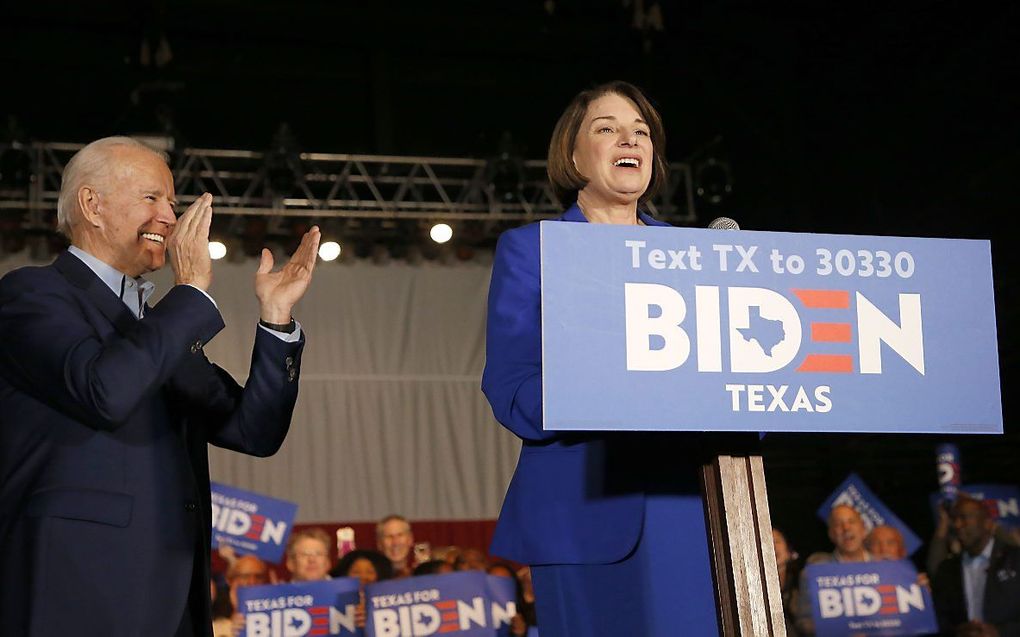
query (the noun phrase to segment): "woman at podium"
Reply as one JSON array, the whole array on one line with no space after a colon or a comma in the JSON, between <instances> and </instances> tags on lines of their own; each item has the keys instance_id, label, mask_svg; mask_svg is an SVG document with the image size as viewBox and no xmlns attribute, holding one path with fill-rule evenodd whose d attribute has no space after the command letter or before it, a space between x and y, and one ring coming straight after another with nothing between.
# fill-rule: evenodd
<instances>
[{"instance_id":1,"label":"woman at podium","mask_svg":"<svg viewBox=\"0 0 1020 637\"><path fill-rule=\"evenodd\" d=\"M522 439L521 455L502 507L491 548L493 554L530 565L536 597L538 626L542 636L709 636L719 634L698 470L711 447L700 433L565 433L544 430L542 416L540 271L539 226L535 223L504 232L497 244L488 300L486 362L481 385L498 421ZM611 82L577 94L557 121L549 146L548 175L553 188L563 201L573 201L558 222L664 226L640 207L665 184L664 131L660 115L639 88L624 82ZM636 391L633 401L655 400Z\"/></svg>"}]
</instances>

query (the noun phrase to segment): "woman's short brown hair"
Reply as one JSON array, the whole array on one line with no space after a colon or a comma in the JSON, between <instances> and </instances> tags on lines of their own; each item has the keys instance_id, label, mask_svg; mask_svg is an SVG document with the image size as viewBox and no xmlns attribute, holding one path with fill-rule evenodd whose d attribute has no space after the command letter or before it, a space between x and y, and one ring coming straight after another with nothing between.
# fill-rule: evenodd
<instances>
[{"instance_id":1,"label":"woman's short brown hair","mask_svg":"<svg viewBox=\"0 0 1020 637\"><path fill-rule=\"evenodd\" d=\"M613 81L596 86L578 93L569 104L557 122L550 141L547 165L547 172L550 183L560 202L567 203L576 197L576 193L585 187L587 180L576 169L572 157L581 124L591 102L607 94L617 94L632 101L648 126L653 147L653 161L651 178L648 187L638 200L643 203L657 194L665 184L668 170L664 152L665 146L665 134L660 115L642 91L632 84L622 81Z\"/></svg>"}]
</instances>

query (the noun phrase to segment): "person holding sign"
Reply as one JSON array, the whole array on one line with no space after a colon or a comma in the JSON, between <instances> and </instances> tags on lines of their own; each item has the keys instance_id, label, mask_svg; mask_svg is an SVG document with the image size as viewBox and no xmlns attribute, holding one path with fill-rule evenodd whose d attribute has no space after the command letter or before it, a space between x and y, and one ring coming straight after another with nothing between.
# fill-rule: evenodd
<instances>
[{"instance_id":1,"label":"person holding sign","mask_svg":"<svg viewBox=\"0 0 1020 637\"><path fill-rule=\"evenodd\" d=\"M652 434L562 433L543 429L540 251L539 223L505 231L497 243L488 299L486 362L481 385L497 420L523 440L520 459L503 504L489 553L531 566L542 637L565 635L676 635L679 624L690 635L717 635L718 629L698 471L711 446L701 434ZM665 138L661 117L645 95L631 83L611 82L577 94L558 120L550 142L548 172L551 185L562 200L573 202L558 222L666 226L640 209L663 185L666 179ZM637 392L634 402L655 399Z\"/></svg>"},{"instance_id":2,"label":"person holding sign","mask_svg":"<svg viewBox=\"0 0 1020 637\"><path fill-rule=\"evenodd\" d=\"M75 154L63 171L57 223L72 245L50 265L17 269L0 279L0 546L0 634L24 637L60 635L190 636L210 634L210 491L207 444L267 457L284 443L297 395L297 378L305 336L290 312L310 285L319 239L317 227L305 234L290 261L275 272L273 255L265 249L253 281L260 312L250 370L244 388L207 359L202 348L225 326L209 290L212 274L208 243L214 197L204 193L178 219L173 177L164 156L128 137L113 137L91 142ZM153 308L145 303L155 286L141 276L162 268L169 255L175 284Z\"/></svg>"},{"instance_id":3,"label":"person holding sign","mask_svg":"<svg viewBox=\"0 0 1020 637\"><path fill-rule=\"evenodd\" d=\"M827 521L828 536L833 544L833 551L811 553L805 563L807 567L816 564L856 562L869 562L874 559L864 545L867 532L864 520L859 511L849 504L836 504L830 511ZM815 635L812 597L803 594L807 589L806 570L802 570L800 576L796 628L801 635Z\"/></svg>"}]
</instances>

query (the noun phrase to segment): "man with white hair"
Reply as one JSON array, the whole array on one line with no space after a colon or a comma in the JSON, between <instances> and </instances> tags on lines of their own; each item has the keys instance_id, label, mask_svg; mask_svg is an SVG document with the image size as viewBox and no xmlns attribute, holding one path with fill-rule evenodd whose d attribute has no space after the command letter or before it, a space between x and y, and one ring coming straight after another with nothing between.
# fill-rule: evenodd
<instances>
[{"instance_id":1,"label":"man with white hair","mask_svg":"<svg viewBox=\"0 0 1020 637\"><path fill-rule=\"evenodd\" d=\"M205 357L202 347L225 326L208 290L213 275L207 246L213 197L204 193L177 219L173 177L162 156L130 138L114 137L91 142L71 159L63 174L57 223L72 245L49 266L19 268L0 279L0 547L0 634L23 637L141 635L149 637L200 637L211 632L209 583L210 507L207 444L260 456L275 454L287 433L297 393L297 372L305 338L290 312L310 284L319 236L317 227L307 233L289 263L274 273L272 254L264 250L254 283L260 314L248 380L243 388ZM175 284L153 308L145 304L155 287L142 276L162 267L169 254Z\"/></svg>"}]
</instances>

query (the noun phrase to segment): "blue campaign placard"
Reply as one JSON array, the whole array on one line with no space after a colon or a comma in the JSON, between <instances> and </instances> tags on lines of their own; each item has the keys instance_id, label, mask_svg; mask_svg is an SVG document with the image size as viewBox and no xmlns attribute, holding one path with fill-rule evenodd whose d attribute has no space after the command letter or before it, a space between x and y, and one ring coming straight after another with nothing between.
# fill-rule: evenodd
<instances>
[{"instance_id":1,"label":"blue campaign placard","mask_svg":"<svg viewBox=\"0 0 1020 637\"><path fill-rule=\"evenodd\" d=\"M807 590L801 593L809 596L817 637L879 636L883 637L932 634L938 631L930 589L917 582L918 573L910 561L890 561L816 564L807 566L804 574Z\"/></svg>"},{"instance_id":2,"label":"blue campaign placard","mask_svg":"<svg viewBox=\"0 0 1020 637\"><path fill-rule=\"evenodd\" d=\"M321 581L245 587L238 588L238 609L244 616L244 629L240 632L241 637L307 637L330 635L361 636L365 633L356 626L356 610L360 600L360 581L356 578L342 577Z\"/></svg>"},{"instance_id":3,"label":"blue campaign placard","mask_svg":"<svg viewBox=\"0 0 1020 637\"><path fill-rule=\"evenodd\" d=\"M420 576L377 582L366 587L366 637L400 637L404 635L419 635L446 634L467 637L488 637L509 635L510 622L516 613L515 586L510 578L490 576L480 571L463 571L436 575Z\"/></svg>"},{"instance_id":4,"label":"blue campaign placard","mask_svg":"<svg viewBox=\"0 0 1020 637\"><path fill-rule=\"evenodd\" d=\"M989 512L998 524L1009 529L1020 529L1020 485L1008 484L969 484L960 486L958 491L984 502ZM942 499L942 494L934 491L928 498L934 514Z\"/></svg>"},{"instance_id":5,"label":"blue campaign placard","mask_svg":"<svg viewBox=\"0 0 1020 637\"><path fill-rule=\"evenodd\" d=\"M544 427L553 430L661 430L1003 433L989 241L624 226L545 221L541 222Z\"/></svg>"},{"instance_id":6,"label":"blue campaign placard","mask_svg":"<svg viewBox=\"0 0 1020 637\"><path fill-rule=\"evenodd\" d=\"M214 482L211 482L212 549L231 545L239 554L254 554L265 561L275 563L280 561L297 512L297 504Z\"/></svg>"},{"instance_id":7,"label":"blue campaign placard","mask_svg":"<svg viewBox=\"0 0 1020 637\"><path fill-rule=\"evenodd\" d=\"M826 522L832 507L842 504L850 505L860 513L868 532L876 526L888 525L897 529L902 536L907 555L913 555L923 544L922 540L875 495L864 481L855 473L851 473L832 493L819 508L817 512L818 517Z\"/></svg>"}]
</instances>

